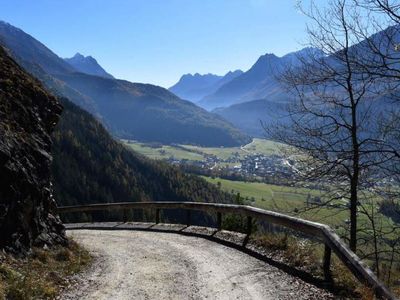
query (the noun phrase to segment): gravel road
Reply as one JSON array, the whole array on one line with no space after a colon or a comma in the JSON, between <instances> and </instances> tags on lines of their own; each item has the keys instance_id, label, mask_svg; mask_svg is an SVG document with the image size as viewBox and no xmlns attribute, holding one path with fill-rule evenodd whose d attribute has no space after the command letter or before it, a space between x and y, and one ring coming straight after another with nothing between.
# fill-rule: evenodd
<instances>
[{"instance_id":1,"label":"gravel road","mask_svg":"<svg viewBox=\"0 0 400 300\"><path fill-rule=\"evenodd\" d=\"M199 237L186 236L170 233L134 231L71 230L68 234L92 252L95 258L94 263L89 270L75 279L70 288L62 295L61 299L195 299L333 299L332 295L285 273L276 268L245 254L240 251Z\"/></svg>"}]
</instances>

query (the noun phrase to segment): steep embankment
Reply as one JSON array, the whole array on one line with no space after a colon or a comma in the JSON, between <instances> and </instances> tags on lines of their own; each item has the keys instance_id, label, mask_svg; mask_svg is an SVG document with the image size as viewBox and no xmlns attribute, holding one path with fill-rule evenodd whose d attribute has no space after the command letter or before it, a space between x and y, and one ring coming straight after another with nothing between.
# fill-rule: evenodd
<instances>
[{"instance_id":1,"label":"steep embankment","mask_svg":"<svg viewBox=\"0 0 400 300\"><path fill-rule=\"evenodd\" d=\"M61 111L61 107L55 98L46 92L39 82L35 80L21 69L7 54L0 46L0 201L0 247L20 252L28 249L33 245L65 243L64 229L56 214L50 179L51 145L50 135L59 118Z\"/></svg>"}]
</instances>

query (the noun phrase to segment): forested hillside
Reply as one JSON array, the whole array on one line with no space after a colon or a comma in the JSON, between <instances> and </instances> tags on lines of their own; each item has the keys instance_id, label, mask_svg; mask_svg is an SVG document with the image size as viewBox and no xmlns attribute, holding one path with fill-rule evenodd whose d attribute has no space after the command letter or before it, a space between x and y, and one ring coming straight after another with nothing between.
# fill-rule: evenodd
<instances>
[{"instance_id":1,"label":"forested hillside","mask_svg":"<svg viewBox=\"0 0 400 300\"><path fill-rule=\"evenodd\" d=\"M224 202L231 202L233 198L228 194L224 193L214 186L195 176L185 174L176 168L157 161L151 161L133 152L112 138L100 123L92 116L67 100L63 99L64 112L53 136L54 145L53 150L54 159L52 169L54 179L55 197L59 205L69 205L112 202L158 200Z\"/></svg>"}]
</instances>

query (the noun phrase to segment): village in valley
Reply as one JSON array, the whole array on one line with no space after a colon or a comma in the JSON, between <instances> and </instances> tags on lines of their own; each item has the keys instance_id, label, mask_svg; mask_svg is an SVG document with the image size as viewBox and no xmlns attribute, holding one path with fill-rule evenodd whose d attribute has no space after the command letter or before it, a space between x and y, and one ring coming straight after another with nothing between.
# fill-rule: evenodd
<instances>
[{"instance_id":1,"label":"village in valley","mask_svg":"<svg viewBox=\"0 0 400 300\"><path fill-rule=\"evenodd\" d=\"M295 161L285 158L278 145L270 141L262 139L254 139L251 143L242 147L230 147L208 148L196 146L174 144L168 145L154 144L146 144L128 140L123 141L126 145L148 157L165 161L173 165L177 165L185 167L192 167L205 172L212 171L215 173L234 174L243 178L256 177L263 178L273 176L278 178L293 179L296 175Z\"/></svg>"}]
</instances>

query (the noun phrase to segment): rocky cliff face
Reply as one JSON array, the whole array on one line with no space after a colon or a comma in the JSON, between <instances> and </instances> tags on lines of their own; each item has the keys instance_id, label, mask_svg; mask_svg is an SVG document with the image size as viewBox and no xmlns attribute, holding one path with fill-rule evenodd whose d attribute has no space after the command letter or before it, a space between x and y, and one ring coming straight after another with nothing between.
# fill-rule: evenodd
<instances>
[{"instance_id":1,"label":"rocky cliff face","mask_svg":"<svg viewBox=\"0 0 400 300\"><path fill-rule=\"evenodd\" d=\"M63 225L56 214L50 179L51 147L51 140L50 135L59 118L62 109L56 99L45 91L40 83L23 71L7 54L4 49L0 47L0 248L18 252L26 251L33 245L49 245L61 243L66 243Z\"/></svg>"}]
</instances>

